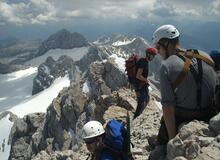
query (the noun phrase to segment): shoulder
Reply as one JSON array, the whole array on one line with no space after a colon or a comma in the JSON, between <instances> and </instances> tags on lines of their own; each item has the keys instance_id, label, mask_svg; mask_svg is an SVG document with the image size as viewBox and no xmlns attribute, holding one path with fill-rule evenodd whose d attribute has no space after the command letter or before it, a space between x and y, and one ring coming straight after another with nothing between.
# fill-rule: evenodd
<instances>
[{"instance_id":1,"label":"shoulder","mask_svg":"<svg viewBox=\"0 0 220 160\"><path fill-rule=\"evenodd\" d=\"M137 63L138 66L147 65L148 63L148 61L144 58L140 58Z\"/></svg>"},{"instance_id":2,"label":"shoulder","mask_svg":"<svg viewBox=\"0 0 220 160\"><path fill-rule=\"evenodd\" d=\"M101 160L114 160L114 156L112 152L110 152L112 151L106 148L104 149L103 150L101 154L100 159Z\"/></svg>"},{"instance_id":3,"label":"shoulder","mask_svg":"<svg viewBox=\"0 0 220 160\"><path fill-rule=\"evenodd\" d=\"M163 60L161 64L161 68L167 68L169 70L175 69L175 67L182 66L183 64L184 63L182 59L181 59L176 55L171 55L173 56L169 56L166 60Z\"/></svg>"},{"instance_id":4,"label":"shoulder","mask_svg":"<svg viewBox=\"0 0 220 160\"><path fill-rule=\"evenodd\" d=\"M213 62L213 60L209 54L203 51L199 50L198 50L200 55L201 55L207 58Z\"/></svg>"},{"instance_id":5,"label":"shoulder","mask_svg":"<svg viewBox=\"0 0 220 160\"><path fill-rule=\"evenodd\" d=\"M146 58L140 58L138 62L141 63L147 63L148 61L147 62Z\"/></svg>"}]
</instances>

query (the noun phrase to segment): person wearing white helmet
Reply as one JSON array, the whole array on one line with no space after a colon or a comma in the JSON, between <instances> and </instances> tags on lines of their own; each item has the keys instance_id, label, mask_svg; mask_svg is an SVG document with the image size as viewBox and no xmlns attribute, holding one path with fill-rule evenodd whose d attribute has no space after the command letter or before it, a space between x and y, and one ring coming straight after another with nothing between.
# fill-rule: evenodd
<instances>
[{"instance_id":1,"label":"person wearing white helmet","mask_svg":"<svg viewBox=\"0 0 220 160\"><path fill-rule=\"evenodd\" d=\"M214 96L214 92L216 83L216 75L213 68L209 64L204 61L205 60L212 63L211 58L205 53L201 51L195 50L189 53L195 53L199 55L198 57L193 57L189 58L185 56L190 52L185 50L180 49L180 45L179 41L180 33L175 26L171 25L163 25L157 28L153 34L153 43L159 54L162 58L162 62L160 68L160 82L161 100L163 115L161 122L161 126L159 130L158 137L158 144L162 145L166 145L169 140L173 138L177 133L179 125L184 122L188 122L194 119L201 120L206 122L213 116L213 112L211 111L210 106L212 106L212 97ZM204 58L199 60L199 56Z\"/></svg>"},{"instance_id":2,"label":"person wearing white helmet","mask_svg":"<svg viewBox=\"0 0 220 160\"><path fill-rule=\"evenodd\" d=\"M105 131L102 124L100 122L96 121L89 121L83 126L82 133L82 137L86 144L87 148L91 154L87 159L94 160L113 160L114 158L114 157L110 150L106 149L104 144L103 141L105 135Z\"/></svg>"},{"instance_id":3,"label":"person wearing white helmet","mask_svg":"<svg viewBox=\"0 0 220 160\"><path fill-rule=\"evenodd\" d=\"M163 49L161 50L163 51L159 52L162 57L163 58L165 59L169 57L169 54L173 54L171 53L167 53L172 50L172 52L176 50L179 46L179 38L180 34L178 30L172 25L161 25L153 34L153 45L155 45L157 49Z\"/></svg>"}]
</instances>

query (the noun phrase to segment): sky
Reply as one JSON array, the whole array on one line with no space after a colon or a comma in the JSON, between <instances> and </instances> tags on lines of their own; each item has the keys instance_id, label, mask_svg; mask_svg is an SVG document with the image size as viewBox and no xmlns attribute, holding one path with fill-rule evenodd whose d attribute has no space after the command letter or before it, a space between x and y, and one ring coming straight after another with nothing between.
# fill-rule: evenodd
<instances>
[{"instance_id":1,"label":"sky","mask_svg":"<svg viewBox=\"0 0 220 160\"><path fill-rule=\"evenodd\" d=\"M180 20L187 18L188 19L196 19L205 21L212 20L214 21L220 18L220 0L183 0L185 1L179 0L61 0L0 0L0 15L1 25L9 24L10 25L28 25L47 24L51 22L56 22L69 21L67 20L73 21L76 19L90 19L92 18L97 19L102 18L106 19L111 18L139 19L143 19L144 20L148 19L152 21L161 19L166 18L170 18Z\"/></svg>"},{"instance_id":2,"label":"sky","mask_svg":"<svg viewBox=\"0 0 220 160\"><path fill-rule=\"evenodd\" d=\"M46 34L50 34L55 31L64 28L70 29L72 31L78 31L91 36L93 32L102 34L106 32L122 31L127 29L127 27L133 30L137 30L144 25L149 24L154 28L160 24L173 22L179 24L184 23L189 24L196 21L204 23L209 22L219 22L220 16L220 0L151 0L0 0L0 40L4 37L11 36L40 38Z\"/></svg>"}]
</instances>

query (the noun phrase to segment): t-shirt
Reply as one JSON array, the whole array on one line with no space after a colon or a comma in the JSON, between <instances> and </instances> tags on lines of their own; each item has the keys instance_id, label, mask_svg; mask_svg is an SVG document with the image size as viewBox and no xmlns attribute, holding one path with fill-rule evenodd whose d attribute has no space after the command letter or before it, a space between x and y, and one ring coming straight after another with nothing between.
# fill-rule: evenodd
<instances>
[{"instance_id":1,"label":"t-shirt","mask_svg":"<svg viewBox=\"0 0 220 160\"><path fill-rule=\"evenodd\" d=\"M143 69L143 75L146 79L148 76L148 61L144 58L142 58L138 61L137 66L137 70L139 68Z\"/></svg>"},{"instance_id":2,"label":"t-shirt","mask_svg":"<svg viewBox=\"0 0 220 160\"><path fill-rule=\"evenodd\" d=\"M172 86L172 82L174 82L178 76L183 70L184 61L176 55L172 55L165 60L163 60L160 69L160 78L161 98L161 102L163 106L169 105L176 106L188 109L196 109L197 105L197 86L193 76L191 72L189 71L183 80L174 92ZM202 81L201 106L203 108L207 108L205 107L211 106L211 102L214 95L214 94L217 78L216 74L213 68L209 65L202 61L203 73ZM200 55L201 54L205 56L211 60L211 59L208 54L204 54L206 53L200 51ZM194 67L198 70L197 64L196 62L192 60Z\"/></svg>"}]
</instances>

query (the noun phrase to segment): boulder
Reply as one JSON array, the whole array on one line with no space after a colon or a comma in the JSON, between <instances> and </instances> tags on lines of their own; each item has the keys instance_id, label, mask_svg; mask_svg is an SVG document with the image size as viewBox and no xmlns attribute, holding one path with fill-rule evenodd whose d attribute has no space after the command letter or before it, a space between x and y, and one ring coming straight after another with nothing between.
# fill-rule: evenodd
<instances>
[{"instance_id":1,"label":"boulder","mask_svg":"<svg viewBox=\"0 0 220 160\"><path fill-rule=\"evenodd\" d=\"M88 53L82 57L79 61L76 62L76 65L79 66L80 70L83 72L87 71L91 63L95 62L96 61L100 61L107 58L107 55L101 50L97 47L96 46L93 46L89 47Z\"/></svg>"},{"instance_id":2,"label":"boulder","mask_svg":"<svg viewBox=\"0 0 220 160\"><path fill-rule=\"evenodd\" d=\"M13 143L13 147L11 148L9 160L28 160L30 159L32 154L32 150L31 145L33 145L29 142L29 138L26 136L27 137L22 137L18 139L14 142Z\"/></svg>"},{"instance_id":3,"label":"boulder","mask_svg":"<svg viewBox=\"0 0 220 160\"><path fill-rule=\"evenodd\" d=\"M45 115L44 113L36 113L28 115L21 119L17 119L14 124L11 131L10 137L12 137L11 140L11 148L9 160L29 160L33 154L35 154L40 150L41 142L43 141L43 137L42 130L44 125Z\"/></svg>"},{"instance_id":4,"label":"boulder","mask_svg":"<svg viewBox=\"0 0 220 160\"><path fill-rule=\"evenodd\" d=\"M218 113L218 114L211 119L210 118L209 124L210 126L216 133L217 134L219 135L220 133L220 113Z\"/></svg>"},{"instance_id":5,"label":"boulder","mask_svg":"<svg viewBox=\"0 0 220 160\"><path fill-rule=\"evenodd\" d=\"M216 133L215 133L210 129L209 125L203 122L195 120L183 126L180 130L176 137L169 141L168 145L167 146L167 159L173 159L176 157L184 157L187 159L198 159L206 157L210 157L209 156L210 153L207 152L209 149L215 152L215 151L219 150L219 146L213 144L217 144L217 142ZM213 154L211 155L214 157L217 155Z\"/></svg>"}]
</instances>

